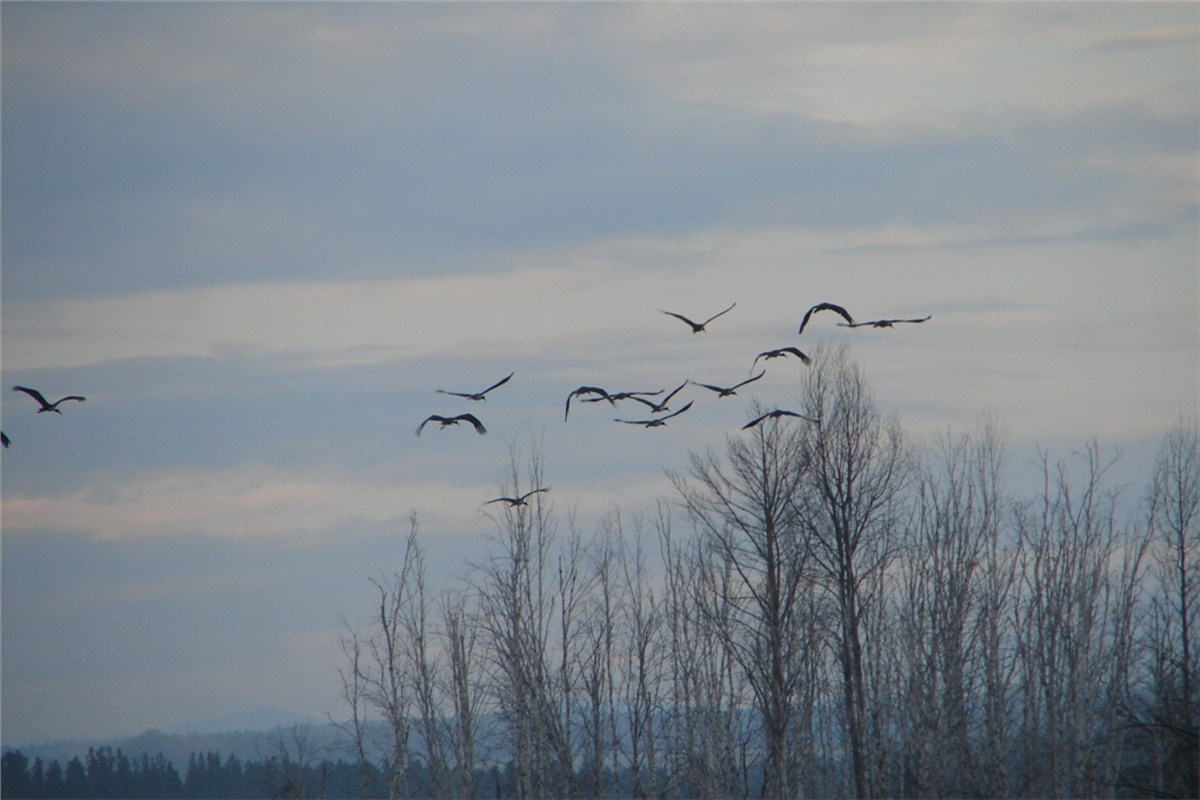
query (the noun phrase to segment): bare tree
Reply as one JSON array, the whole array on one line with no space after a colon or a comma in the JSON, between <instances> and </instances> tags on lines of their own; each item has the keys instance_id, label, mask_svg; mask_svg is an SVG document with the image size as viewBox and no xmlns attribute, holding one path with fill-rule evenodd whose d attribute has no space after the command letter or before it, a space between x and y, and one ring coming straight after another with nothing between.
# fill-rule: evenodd
<instances>
[{"instance_id":1,"label":"bare tree","mask_svg":"<svg viewBox=\"0 0 1200 800\"><path fill-rule=\"evenodd\" d=\"M884 420L878 412L861 369L840 350L815 354L813 369L807 373L802 390L803 414L817 423L804 429L808 433L807 456L803 493L798 497L799 520L819 577L833 597L838 619L833 631L836 641L836 658L840 668L844 720L853 795L864 799L875 794L870 775L867 729L867 691L864 668L864 619L870 610L870 595L863 592L869 581L876 580L891 560L896 546L894 523L909 474L902 433L896 420Z\"/></svg>"},{"instance_id":2,"label":"bare tree","mask_svg":"<svg viewBox=\"0 0 1200 800\"><path fill-rule=\"evenodd\" d=\"M1147 789L1176 797L1200 796L1198 717L1200 669L1196 649L1200 596L1200 439L1195 422L1180 420L1165 436L1157 456L1147 500L1149 528L1154 539L1157 584L1161 587L1153 602L1150 649L1154 659L1150 700L1136 718L1149 732L1154 755L1153 785Z\"/></svg>"},{"instance_id":3,"label":"bare tree","mask_svg":"<svg viewBox=\"0 0 1200 800\"><path fill-rule=\"evenodd\" d=\"M469 618L464 592L446 591L441 597L444 647L449 668L444 680L449 681L445 693L449 696L452 724L452 747L454 762L452 795L458 797L474 797L476 793L476 727L481 693L478 687L479 660L476 648L476 623Z\"/></svg>"},{"instance_id":4,"label":"bare tree","mask_svg":"<svg viewBox=\"0 0 1200 800\"><path fill-rule=\"evenodd\" d=\"M1112 463L1093 441L1081 454L1083 478L1076 484L1063 462L1053 466L1042 454L1043 492L1033 505L1026 505L1016 519L1023 544L1016 634L1021 667L1023 770L1021 793L1060 797L1095 796L1097 776L1102 775L1098 757L1113 757L1114 745L1096 737L1106 718L1103 699L1110 696L1112 686L1125 682L1128 660L1121 636L1129 634L1121 620L1129 617L1143 549L1117 521L1115 493L1105 489L1103 478Z\"/></svg>"},{"instance_id":5,"label":"bare tree","mask_svg":"<svg viewBox=\"0 0 1200 800\"><path fill-rule=\"evenodd\" d=\"M689 516L714 560L709 577L728 574L728 579L713 580L709 588L723 592L719 602L700 606L714 610L711 620L753 694L762 722L765 756L762 796L786 796L792 792L796 762L787 749L794 717L794 702L814 647L800 625L807 613L802 606L811 577L807 572L807 553L795 500L805 478L807 454L803 432L776 418L753 429L752 439L728 438L724 463L712 454L691 456L690 481L676 475L674 482Z\"/></svg>"}]
</instances>

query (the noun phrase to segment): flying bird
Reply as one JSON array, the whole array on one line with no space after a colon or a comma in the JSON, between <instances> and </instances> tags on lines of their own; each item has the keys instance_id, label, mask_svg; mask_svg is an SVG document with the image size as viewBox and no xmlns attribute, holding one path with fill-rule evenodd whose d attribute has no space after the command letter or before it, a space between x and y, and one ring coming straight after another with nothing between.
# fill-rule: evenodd
<instances>
[{"instance_id":1,"label":"flying bird","mask_svg":"<svg viewBox=\"0 0 1200 800\"><path fill-rule=\"evenodd\" d=\"M852 328L863 327L886 328L891 328L898 323L922 323L932 318L930 314L922 318L908 319L883 319L845 324L839 323L839 326Z\"/></svg>"},{"instance_id":2,"label":"flying bird","mask_svg":"<svg viewBox=\"0 0 1200 800\"><path fill-rule=\"evenodd\" d=\"M422 422L416 430L416 435L420 435L425 425L432 421L440 422L440 429L463 422L469 422L475 429L477 433L482 435L487 433L486 429L480 421L473 415L469 413L465 413L452 417L447 417L439 415L431 415Z\"/></svg>"},{"instance_id":3,"label":"flying bird","mask_svg":"<svg viewBox=\"0 0 1200 800\"><path fill-rule=\"evenodd\" d=\"M549 491L549 487L545 487L532 490L518 497L501 497L488 501L485 504L504 502L508 504L510 508L522 506L526 506L528 498L537 493Z\"/></svg>"},{"instance_id":4,"label":"flying bird","mask_svg":"<svg viewBox=\"0 0 1200 800\"><path fill-rule=\"evenodd\" d=\"M62 412L58 409L58 405L67 400L85 401L85 397L76 395L66 396L53 403L48 402L44 396L37 390L18 385L13 387L13 391L18 391L26 393L39 403L41 407L39 408L37 413L53 412L61 414Z\"/></svg>"},{"instance_id":5,"label":"flying bird","mask_svg":"<svg viewBox=\"0 0 1200 800\"><path fill-rule=\"evenodd\" d=\"M673 390L662 400L658 402L652 401L640 396L632 395L626 399L632 399L642 403L650 407L653 413L662 413L669 410L668 403L673 397L690 382L686 380ZM660 392L654 394L662 394Z\"/></svg>"},{"instance_id":6,"label":"flying bird","mask_svg":"<svg viewBox=\"0 0 1200 800\"><path fill-rule=\"evenodd\" d=\"M439 389L435 390L440 393L458 396L477 401L486 400L485 395L492 390L506 383L516 373L510 372L509 375L485 389L479 392L456 392Z\"/></svg>"},{"instance_id":7,"label":"flying bird","mask_svg":"<svg viewBox=\"0 0 1200 800\"><path fill-rule=\"evenodd\" d=\"M632 420L614 419L614 421L629 424L633 424L642 425L647 428L665 426L667 420L680 414L688 410L694 404L690 402L678 410L664 416L645 420Z\"/></svg>"},{"instance_id":8,"label":"flying bird","mask_svg":"<svg viewBox=\"0 0 1200 800\"><path fill-rule=\"evenodd\" d=\"M675 317L681 320L691 326L693 334L704 332L706 325L720 316L726 313L736 306L736 302L725 309L702 322L698 323L678 313L667 311L662 311L662 313Z\"/></svg>"},{"instance_id":9,"label":"flying bird","mask_svg":"<svg viewBox=\"0 0 1200 800\"><path fill-rule=\"evenodd\" d=\"M697 385L704 387L717 393L719 397L726 397L736 395L736 389L762 378L765 374L765 370L757 375L741 382L731 387L724 387L691 381Z\"/></svg>"},{"instance_id":10,"label":"flying bird","mask_svg":"<svg viewBox=\"0 0 1200 800\"><path fill-rule=\"evenodd\" d=\"M854 320L848 311L841 306L828 302L821 302L808 309L804 316L801 324L798 333L802 334L811 317L817 312L825 310L833 311L837 313L845 319L847 323L853 324Z\"/></svg>"},{"instance_id":11,"label":"flying bird","mask_svg":"<svg viewBox=\"0 0 1200 800\"><path fill-rule=\"evenodd\" d=\"M790 354L796 356L806 365L811 363L811 358L797 348L790 346L765 351L757 355L752 365L752 369L756 366L759 360L764 358L768 360L775 358L784 357Z\"/></svg>"},{"instance_id":12,"label":"flying bird","mask_svg":"<svg viewBox=\"0 0 1200 800\"><path fill-rule=\"evenodd\" d=\"M602 400L607 400L615 406L615 403L607 391L599 387L589 386L581 386L567 395L565 407L564 422L568 419L571 400L574 397L582 397L584 395L598 395L593 398L584 398L596 402Z\"/></svg>"},{"instance_id":13,"label":"flying bird","mask_svg":"<svg viewBox=\"0 0 1200 800\"><path fill-rule=\"evenodd\" d=\"M0 431L0 444L6 449L11 445L11 441L7 435Z\"/></svg>"},{"instance_id":14,"label":"flying bird","mask_svg":"<svg viewBox=\"0 0 1200 800\"><path fill-rule=\"evenodd\" d=\"M815 422L815 420L795 412L781 409L776 409L760 416L752 420L740 429L745 430L757 425L767 418L777 418L783 416L788 416L800 418L810 422Z\"/></svg>"},{"instance_id":15,"label":"flying bird","mask_svg":"<svg viewBox=\"0 0 1200 800\"><path fill-rule=\"evenodd\" d=\"M604 398L597 397L583 398L581 402L597 402L601 400L606 399L612 402L629 399L634 399L639 396L653 397L663 393L666 389L661 389L656 391L626 391L610 393Z\"/></svg>"}]
</instances>

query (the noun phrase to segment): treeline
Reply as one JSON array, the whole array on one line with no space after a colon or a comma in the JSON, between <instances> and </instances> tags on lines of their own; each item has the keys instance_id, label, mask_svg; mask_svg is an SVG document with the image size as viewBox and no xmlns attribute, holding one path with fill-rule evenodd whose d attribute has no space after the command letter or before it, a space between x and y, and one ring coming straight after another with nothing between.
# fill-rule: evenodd
<instances>
[{"instance_id":1,"label":"treeline","mask_svg":"<svg viewBox=\"0 0 1200 800\"><path fill-rule=\"evenodd\" d=\"M1066 462L1040 457L1033 497L1010 496L1003 436L996 422L930 443L915 442L878 411L861 370L840 352L825 352L805 374L794 409L808 419L776 418L727 438L722 452L693 453L686 473L672 475L675 494L633 518L616 511L586 532L545 493L496 513L493 550L456 585L434 592L426 587L423 549L415 515L399 569L374 581L371 618L345 634L341 726L353 744L352 761L381 770L387 797L409 795L408 766L418 759L428 776L428 797L600 797L1198 797L1197 591L1200 586L1200 446L1195 421L1182 421L1166 435L1144 490L1131 496L1108 482L1113 458L1093 442ZM514 454L505 492L515 496L548 484L536 443L529 455ZM479 780L495 764L507 764L512 779L484 787ZM363 775L362 796L380 790Z\"/></svg>"},{"instance_id":2,"label":"treeline","mask_svg":"<svg viewBox=\"0 0 1200 800\"><path fill-rule=\"evenodd\" d=\"M242 762L231 754L224 759L216 752L191 755L183 778L172 763L161 755L129 758L118 748L90 748L85 759L71 758L64 768L56 759L45 765L39 757L32 762L17 750L3 753L0 795L4 798L38 799L141 798L301 798L305 797L356 798L361 796L363 770L342 760L299 765L275 756L259 761ZM379 796L386 794L381 772L368 766L365 773ZM419 775L414 774L414 788L419 788Z\"/></svg>"}]
</instances>

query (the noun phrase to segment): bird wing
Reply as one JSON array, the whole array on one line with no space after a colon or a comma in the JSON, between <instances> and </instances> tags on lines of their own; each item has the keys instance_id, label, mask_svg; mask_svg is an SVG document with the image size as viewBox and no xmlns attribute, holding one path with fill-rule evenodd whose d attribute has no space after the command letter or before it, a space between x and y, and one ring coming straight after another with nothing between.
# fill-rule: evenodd
<instances>
[{"instance_id":1,"label":"bird wing","mask_svg":"<svg viewBox=\"0 0 1200 800\"><path fill-rule=\"evenodd\" d=\"M427 423L431 421L435 421L444 422L446 418L438 415L430 415L420 424L416 430L416 435L420 435L422 430Z\"/></svg>"},{"instance_id":2,"label":"bird wing","mask_svg":"<svg viewBox=\"0 0 1200 800\"><path fill-rule=\"evenodd\" d=\"M789 352L795 355L805 364L810 364L812 359L796 347L791 346L780 349L782 350L778 352Z\"/></svg>"},{"instance_id":3,"label":"bird wing","mask_svg":"<svg viewBox=\"0 0 1200 800\"><path fill-rule=\"evenodd\" d=\"M773 415L769 412L750 421L741 428L741 430L746 430L758 424L768 417Z\"/></svg>"},{"instance_id":4,"label":"bird wing","mask_svg":"<svg viewBox=\"0 0 1200 800\"><path fill-rule=\"evenodd\" d=\"M757 380L761 379L765 374L765 370L756 375L737 384L730 388L730 390L734 390Z\"/></svg>"},{"instance_id":5,"label":"bird wing","mask_svg":"<svg viewBox=\"0 0 1200 800\"><path fill-rule=\"evenodd\" d=\"M569 394L566 400L564 416L564 421L566 421L569 415L570 402L573 397L585 394L597 394L601 396L598 399L609 399L611 403L611 398L605 390L599 387L587 386L581 386Z\"/></svg>"},{"instance_id":6,"label":"bird wing","mask_svg":"<svg viewBox=\"0 0 1200 800\"><path fill-rule=\"evenodd\" d=\"M693 327L694 329L698 327L702 327L687 317L677 313L668 311L662 311L662 313L675 317L683 321Z\"/></svg>"},{"instance_id":7,"label":"bird wing","mask_svg":"<svg viewBox=\"0 0 1200 800\"><path fill-rule=\"evenodd\" d=\"M472 398L477 396L476 393L470 393L450 391L445 390L441 389L437 389L436 392L445 394L467 398Z\"/></svg>"},{"instance_id":8,"label":"bird wing","mask_svg":"<svg viewBox=\"0 0 1200 800\"><path fill-rule=\"evenodd\" d=\"M70 396L66 396L58 400L55 404L56 405L62 402L69 400L81 401L81 402L87 399L83 396L72 395Z\"/></svg>"},{"instance_id":9,"label":"bird wing","mask_svg":"<svg viewBox=\"0 0 1200 800\"><path fill-rule=\"evenodd\" d=\"M928 315L922 318L914 319L893 320L894 322L917 323L922 323L931 319L931 315Z\"/></svg>"},{"instance_id":10,"label":"bird wing","mask_svg":"<svg viewBox=\"0 0 1200 800\"><path fill-rule=\"evenodd\" d=\"M0 433L0 444L5 448L9 448L11 441L7 435L1 432Z\"/></svg>"},{"instance_id":11,"label":"bird wing","mask_svg":"<svg viewBox=\"0 0 1200 800\"><path fill-rule=\"evenodd\" d=\"M15 385L12 390L23 392L29 395L44 407L49 407L50 405L44 396L37 390L19 385Z\"/></svg>"},{"instance_id":12,"label":"bird wing","mask_svg":"<svg viewBox=\"0 0 1200 800\"><path fill-rule=\"evenodd\" d=\"M691 381L694 384L713 391L719 393L723 393L731 390L726 387L722 387L714 385Z\"/></svg>"},{"instance_id":13,"label":"bird wing","mask_svg":"<svg viewBox=\"0 0 1200 800\"><path fill-rule=\"evenodd\" d=\"M689 381L685 380L669 394L663 400L659 405L659 407L665 406L676 394L686 386Z\"/></svg>"},{"instance_id":14,"label":"bird wing","mask_svg":"<svg viewBox=\"0 0 1200 800\"><path fill-rule=\"evenodd\" d=\"M841 306L830 302L821 302L811 307L805 314L800 327L798 333L802 333L813 314L819 311L826 310L830 310L835 312L842 316L850 325L854 325L854 320L847 310Z\"/></svg>"},{"instance_id":15,"label":"bird wing","mask_svg":"<svg viewBox=\"0 0 1200 800\"><path fill-rule=\"evenodd\" d=\"M470 413L463 413L452 419L457 420L463 420L471 423L474 427L477 433L482 435L487 433L486 429L480 421L480 420Z\"/></svg>"},{"instance_id":16,"label":"bird wing","mask_svg":"<svg viewBox=\"0 0 1200 800\"><path fill-rule=\"evenodd\" d=\"M507 502L510 506L517 505L521 500L517 498L505 497L500 497L488 501L484 504L490 504L500 502Z\"/></svg>"},{"instance_id":17,"label":"bird wing","mask_svg":"<svg viewBox=\"0 0 1200 800\"><path fill-rule=\"evenodd\" d=\"M550 487L545 487L532 490L522 495L519 499L519 501L524 501L533 495L539 493L548 491Z\"/></svg>"},{"instance_id":18,"label":"bird wing","mask_svg":"<svg viewBox=\"0 0 1200 800\"><path fill-rule=\"evenodd\" d=\"M483 395L498 387L502 385L512 378L515 372L510 372L509 375L494 384L483 390L478 394Z\"/></svg>"},{"instance_id":19,"label":"bird wing","mask_svg":"<svg viewBox=\"0 0 1200 800\"><path fill-rule=\"evenodd\" d=\"M665 420L679 415L688 410L694 404L690 400L687 404L676 411L669 414L665 416L659 418L656 420L660 422Z\"/></svg>"},{"instance_id":20,"label":"bird wing","mask_svg":"<svg viewBox=\"0 0 1200 800\"><path fill-rule=\"evenodd\" d=\"M736 302L725 309L709 318L702 323L702 327L715 319L731 310L736 306Z\"/></svg>"}]
</instances>

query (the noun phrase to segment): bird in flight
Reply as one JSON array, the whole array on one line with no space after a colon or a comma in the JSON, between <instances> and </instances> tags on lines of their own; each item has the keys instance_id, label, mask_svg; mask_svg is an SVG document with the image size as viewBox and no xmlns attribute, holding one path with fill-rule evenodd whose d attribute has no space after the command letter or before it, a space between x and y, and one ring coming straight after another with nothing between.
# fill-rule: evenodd
<instances>
[{"instance_id":1,"label":"bird in flight","mask_svg":"<svg viewBox=\"0 0 1200 800\"><path fill-rule=\"evenodd\" d=\"M667 420L680 414L688 410L694 403L688 402L687 404L676 411L661 417L654 418L647 420L632 420L614 419L614 421L629 424L633 424L642 425L647 428L665 426Z\"/></svg>"},{"instance_id":2,"label":"bird in flight","mask_svg":"<svg viewBox=\"0 0 1200 800\"><path fill-rule=\"evenodd\" d=\"M439 389L435 390L440 393L458 396L477 401L486 400L485 395L492 390L506 383L516 373L510 372L509 375L485 389L479 392L456 392Z\"/></svg>"},{"instance_id":3,"label":"bird in flight","mask_svg":"<svg viewBox=\"0 0 1200 800\"><path fill-rule=\"evenodd\" d=\"M469 422L475 429L477 433L482 435L487 433L486 429L480 421L473 415L469 413L465 413L452 417L448 417L434 414L425 419L416 430L416 435L420 435L425 425L432 421L440 423L440 429L463 422Z\"/></svg>"},{"instance_id":4,"label":"bird in flight","mask_svg":"<svg viewBox=\"0 0 1200 800\"><path fill-rule=\"evenodd\" d=\"M651 408L653 413L662 413L669 410L668 403L673 397L690 382L686 380L668 394L665 398L658 402L649 400L644 397L633 395L627 398L635 400L644 404ZM654 393L654 395L661 394L661 392Z\"/></svg>"},{"instance_id":5,"label":"bird in flight","mask_svg":"<svg viewBox=\"0 0 1200 800\"><path fill-rule=\"evenodd\" d=\"M781 409L776 409L760 416L752 420L740 429L745 430L757 425L767 418L777 418L783 416L797 417L810 422L815 422L815 420L795 412Z\"/></svg>"},{"instance_id":6,"label":"bird in flight","mask_svg":"<svg viewBox=\"0 0 1200 800\"><path fill-rule=\"evenodd\" d=\"M26 393L39 403L40 407L37 413L53 412L61 414L62 412L58 409L58 405L67 400L85 401L85 397L76 395L66 396L52 403L48 402L44 396L37 390L18 385L13 387L13 391L18 391Z\"/></svg>"},{"instance_id":7,"label":"bird in flight","mask_svg":"<svg viewBox=\"0 0 1200 800\"><path fill-rule=\"evenodd\" d=\"M745 385L760 379L765 375L765 370L757 375L741 382L731 387L724 387L691 381L697 385L704 387L717 393L719 397L726 397L736 395L736 390Z\"/></svg>"},{"instance_id":8,"label":"bird in flight","mask_svg":"<svg viewBox=\"0 0 1200 800\"><path fill-rule=\"evenodd\" d=\"M579 397L595 402L606 400L615 405L614 401L607 391L599 387L589 386L581 386L567 395L564 414L564 422L568 419L571 400L574 397ZM583 398L584 395L597 395L596 397L590 398Z\"/></svg>"},{"instance_id":9,"label":"bird in flight","mask_svg":"<svg viewBox=\"0 0 1200 800\"><path fill-rule=\"evenodd\" d=\"M863 327L886 328L891 328L897 323L922 323L932 318L930 314L922 318L906 319L883 319L845 324L839 323L839 326L852 328Z\"/></svg>"},{"instance_id":10,"label":"bird in flight","mask_svg":"<svg viewBox=\"0 0 1200 800\"><path fill-rule=\"evenodd\" d=\"M669 315L681 320L691 326L693 334L704 332L707 324L729 311L736 306L736 302L725 309L700 323L695 322L687 317L677 313L668 311L662 311L662 313Z\"/></svg>"},{"instance_id":11,"label":"bird in flight","mask_svg":"<svg viewBox=\"0 0 1200 800\"><path fill-rule=\"evenodd\" d=\"M847 323L853 324L854 320L848 311L841 306L828 302L821 302L808 309L804 316L801 324L798 333L802 334L811 317L817 312L825 310L833 311L837 313L845 319Z\"/></svg>"},{"instance_id":12,"label":"bird in flight","mask_svg":"<svg viewBox=\"0 0 1200 800\"><path fill-rule=\"evenodd\" d=\"M6 449L11 445L11 441L7 435L0 431L0 444Z\"/></svg>"},{"instance_id":13,"label":"bird in flight","mask_svg":"<svg viewBox=\"0 0 1200 800\"><path fill-rule=\"evenodd\" d=\"M532 490L518 497L501 497L488 501L485 504L504 502L508 504L510 508L522 506L526 506L528 498L537 493L549 491L549 487L545 487Z\"/></svg>"},{"instance_id":14,"label":"bird in flight","mask_svg":"<svg viewBox=\"0 0 1200 800\"><path fill-rule=\"evenodd\" d=\"M800 359L806 365L811 363L811 358L797 348L790 346L765 351L757 355L751 368L757 365L758 361L764 358L768 360L780 357L784 357L790 354L794 355Z\"/></svg>"}]
</instances>

